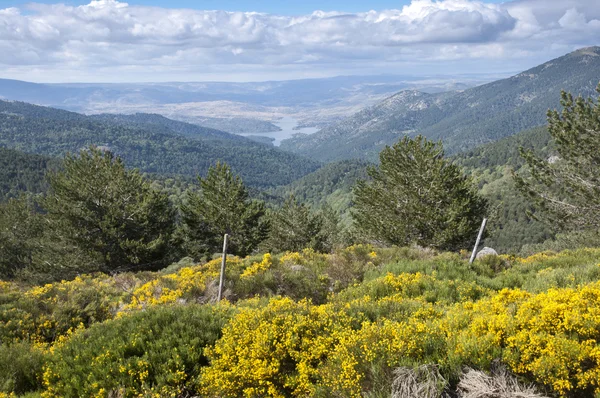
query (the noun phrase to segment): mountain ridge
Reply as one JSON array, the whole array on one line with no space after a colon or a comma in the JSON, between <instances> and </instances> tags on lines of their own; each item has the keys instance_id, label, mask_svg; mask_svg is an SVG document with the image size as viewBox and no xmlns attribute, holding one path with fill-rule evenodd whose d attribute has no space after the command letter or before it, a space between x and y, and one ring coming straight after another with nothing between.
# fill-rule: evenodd
<instances>
[{"instance_id":1,"label":"mountain ridge","mask_svg":"<svg viewBox=\"0 0 600 398\"><path fill-rule=\"evenodd\" d=\"M282 142L282 148L321 161L330 161L359 157L376 162L378 152L386 145L392 144L405 134L412 135L421 134L433 140L442 140L449 153L455 153L482 145L545 123L547 109L558 107L562 89L586 96L593 95L600 79L600 46L583 48L510 77L465 90L436 94L427 94L416 91L402 91L373 106L363 110L352 116L310 135L298 135ZM406 99L419 99L415 104L397 100L399 96Z\"/></svg>"}]
</instances>

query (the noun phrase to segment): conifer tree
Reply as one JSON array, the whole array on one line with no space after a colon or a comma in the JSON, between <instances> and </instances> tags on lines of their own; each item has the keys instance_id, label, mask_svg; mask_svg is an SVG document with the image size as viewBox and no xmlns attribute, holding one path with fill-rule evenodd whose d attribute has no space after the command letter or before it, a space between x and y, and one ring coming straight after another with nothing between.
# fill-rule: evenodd
<instances>
[{"instance_id":1,"label":"conifer tree","mask_svg":"<svg viewBox=\"0 0 600 398\"><path fill-rule=\"evenodd\" d=\"M249 193L240 177L234 174L228 165L224 163L218 163L210 168L205 178L198 177L200 191L188 191L186 195L186 202L181 209L185 231L188 240L187 244L191 253L195 255L208 255L222 251L222 236L227 233L230 237L228 248L228 253L243 256L248 255L257 248L258 244L267 238L269 226L265 217L265 206L263 202L249 199Z\"/></svg>"},{"instance_id":2,"label":"conifer tree","mask_svg":"<svg viewBox=\"0 0 600 398\"><path fill-rule=\"evenodd\" d=\"M596 102L591 98L586 99L579 97L575 99L571 93L561 92L562 113L554 110L548 112L548 130L555 144L558 155L545 159L536 156L532 150L521 149L521 155L525 160L531 174L528 178L513 173L518 189L531 199L542 211L534 214L539 218L544 218L553 225L570 230L597 230L600 226L600 97ZM596 89L600 94L600 83Z\"/></svg>"},{"instance_id":3,"label":"conifer tree","mask_svg":"<svg viewBox=\"0 0 600 398\"><path fill-rule=\"evenodd\" d=\"M0 278L8 279L13 277L20 272L33 265L35 261L42 249L40 239L43 233L43 222L41 216L36 213L34 203L28 198L24 196L17 199L11 199L7 202L0 205Z\"/></svg>"},{"instance_id":4,"label":"conifer tree","mask_svg":"<svg viewBox=\"0 0 600 398\"><path fill-rule=\"evenodd\" d=\"M270 218L271 229L268 244L269 249L277 252L290 251L300 251L306 248L311 248L317 251L325 251L326 239L322 231L324 225L324 221L321 214L315 214L304 204L297 201L294 196L290 196L286 200L281 208L272 212Z\"/></svg>"},{"instance_id":5,"label":"conifer tree","mask_svg":"<svg viewBox=\"0 0 600 398\"><path fill-rule=\"evenodd\" d=\"M89 254L100 259L99 269L106 272L133 269L155 269L164 265L167 260L169 242L174 229L175 213L167 195L151 188L151 184L136 170L127 170L122 160L111 153L94 148L80 152L79 156L67 155L64 160L62 169L48 174L50 189L44 204L54 228L63 235L65 239Z\"/></svg>"},{"instance_id":6,"label":"conifer tree","mask_svg":"<svg viewBox=\"0 0 600 398\"><path fill-rule=\"evenodd\" d=\"M384 148L380 154L380 164L369 168L368 173L371 179L358 182L354 190L354 198L355 206L352 212L355 227L365 238L382 244L405 245L414 244L446 250L456 250L467 247L476 236L479 225L487 210L487 202L478 195L470 179L463 175L459 167L445 159L442 145L419 136L413 139L406 137L392 146Z\"/></svg>"}]
</instances>

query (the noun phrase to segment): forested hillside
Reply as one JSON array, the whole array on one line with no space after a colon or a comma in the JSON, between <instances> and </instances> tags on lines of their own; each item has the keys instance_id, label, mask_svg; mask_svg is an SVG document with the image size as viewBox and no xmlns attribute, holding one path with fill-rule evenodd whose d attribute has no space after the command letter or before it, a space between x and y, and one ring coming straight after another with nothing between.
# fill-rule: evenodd
<instances>
[{"instance_id":1,"label":"forested hillside","mask_svg":"<svg viewBox=\"0 0 600 398\"><path fill-rule=\"evenodd\" d=\"M0 202L6 201L7 199L16 197L25 192L34 193L44 192L47 188L47 183L45 180L45 174L49 168L55 166L58 162L50 158L44 156L29 154L4 148L0 148Z\"/></svg>"},{"instance_id":2,"label":"forested hillside","mask_svg":"<svg viewBox=\"0 0 600 398\"><path fill-rule=\"evenodd\" d=\"M366 179L367 175L366 170L369 163L359 160L347 160L330 163L325 165L316 171L288 185L279 187L268 191L269 198L274 202L283 203L283 200L291 195L301 202L309 205L315 208L319 208L326 204L332 207L335 211L344 213L349 209L352 199L351 189L359 179Z\"/></svg>"},{"instance_id":3,"label":"forested hillside","mask_svg":"<svg viewBox=\"0 0 600 398\"><path fill-rule=\"evenodd\" d=\"M256 187L267 187L287 184L317 169L320 164L289 153L227 133L169 120L156 115L113 116L89 117L75 113L16 102L0 101L0 145L32 153L60 157L69 152L73 153L93 145L108 149L123 158L129 166L138 168L144 172L171 175L177 174L191 176L204 175L210 166L215 164L218 160L227 162L249 184Z\"/></svg>"},{"instance_id":4,"label":"forested hillside","mask_svg":"<svg viewBox=\"0 0 600 398\"><path fill-rule=\"evenodd\" d=\"M159 132L166 132L170 131L178 133L187 137L202 140L224 140L242 142L246 142L245 138L241 136L218 130L184 122L173 120L157 114L151 114L137 113L132 115L118 114L107 114L91 115L90 119L118 124L129 127L143 128Z\"/></svg>"},{"instance_id":5,"label":"forested hillside","mask_svg":"<svg viewBox=\"0 0 600 398\"><path fill-rule=\"evenodd\" d=\"M519 152L519 148L533 149L536 153L545 158L555 155L555 148L546 127L538 127L481 147L465 153L458 154L454 158L457 163L464 167L477 183L483 196L489 200L491 209L488 226L488 234L483 243L503 253L521 250L523 246L531 244L538 244L554 237L557 229L546 223L534 219L528 214L536 212L531 202L518 191L515 185L512 172L521 172L525 162Z\"/></svg>"},{"instance_id":6,"label":"forested hillside","mask_svg":"<svg viewBox=\"0 0 600 398\"><path fill-rule=\"evenodd\" d=\"M544 124L547 110L559 107L560 90L564 90L586 97L593 95L600 78L600 47L592 47L579 50L526 71L512 77L462 91L437 94L428 94L416 91L401 92L340 122L327 127L312 135L298 136L282 142L282 148L322 161L355 158L361 158L375 161L378 153L386 145L392 144L404 135L421 134L431 139L442 140L448 153L456 153L512 135L529 128Z\"/></svg>"}]
</instances>

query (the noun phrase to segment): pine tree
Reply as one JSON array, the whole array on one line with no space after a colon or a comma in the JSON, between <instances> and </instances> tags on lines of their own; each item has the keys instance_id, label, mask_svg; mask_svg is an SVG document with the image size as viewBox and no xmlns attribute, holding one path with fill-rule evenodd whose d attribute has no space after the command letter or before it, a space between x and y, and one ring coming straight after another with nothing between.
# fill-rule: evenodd
<instances>
[{"instance_id":1,"label":"pine tree","mask_svg":"<svg viewBox=\"0 0 600 398\"><path fill-rule=\"evenodd\" d=\"M48 174L50 189L44 205L57 232L63 234L65 239L89 254L100 258L99 268L103 271L117 271L129 269L155 269L164 265L168 258L168 245L174 229L175 213L167 195L153 189L137 170L127 170L122 160L111 153L94 148L80 152L79 156L69 155L65 157L62 170Z\"/></svg>"},{"instance_id":2,"label":"pine tree","mask_svg":"<svg viewBox=\"0 0 600 398\"><path fill-rule=\"evenodd\" d=\"M468 246L477 234L477 230L487 210L487 203L478 194L469 178L463 175L459 167L445 159L442 145L419 136L414 139L405 137L391 147L387 146L380 154L380 166L368 168L370 180L358 182L354 190L354 198L355 206L352 212L355 227L365 238L382 244L405 245L414 244L446 250L457 250Z\"/></svg>"},{"instance_id":3,"label":"pine tree","mask_svg":"<svg viewBox=\"0 0 600 398\"><path fill-rule=\"evenodd\" d=\"M346 240L345 232L343 227L341 218L339 213L333 209L333 207L327 203L325 203L318 213L322 220L321 235L323 240L322 247L323 251L328 252L333 251L336 247L340 247L344 245Z\"/></svg>"},{"instance_id":4,"label":"pine tree","mask_svg":"<svg viewBox=\"0 0 600 398\"><path fill-rule=\"evenodd\" d=\"M543 159L535 155L532 150L521 149L521 155L525 159L530 173L529 178L513 174L519 190L533 201L542 211L542 218L536 211L536 217L544 219L557 227L569 230L597 230L600 226L600 98L596 101L579 97L575 99L571 93L561 92L562 113L555 110L548 112L548 130L555 143L558 156ZM600 94L600 83L597 90Z\"/></svg>"},{"instance_id":5,"label":"pine tree","mask_svg":"<svg viewBox=\"0 0 600 398\"><path fill-rule=\"evenodd\" d=\"M42 244L39 242L43 234L43 222L40 214L36 212L34 203L28 197L23 196L18 199L11 199L6 203L0 204L0 277L5 279L12 278L20 272L32 266L42 249Z\"/></svg>"},{"instance_id":6,"label":"pine tree","mask_svg":"<svg viewBox=\"0 0 600 398\"><path fill-rule=\"evenodd\" d=\"M297 201L294 196L289 196L281 208L271 213L270 221L271 229L268 244L268 248L276 252L291 251L300 251L306 248L311 248L317 251L325 251L327 241L322 229L324 225L324 221L321 214L315 214L304 204Z\"/></svg>"},{"instance_id":7,"label":"pine tree","mask_svg":"<svg viewBox=\"0 0 600 398\"><path fill-rule=\"evenodd\" d=\"M235 175L227 164L217 162L216 166L210 168L205 178L198 177L200 191L188 191L186 195L186 203L181 207L183 223L188 242L189 251L196 256L213 254L222 250L222 241L224 234L228 234L230 238L228 248L229 253L242 256L250 254L268 235L269 226L265 217L265 207L263 202L249 199L249 193L240 177Z\"/></svg>"}]
</instances>

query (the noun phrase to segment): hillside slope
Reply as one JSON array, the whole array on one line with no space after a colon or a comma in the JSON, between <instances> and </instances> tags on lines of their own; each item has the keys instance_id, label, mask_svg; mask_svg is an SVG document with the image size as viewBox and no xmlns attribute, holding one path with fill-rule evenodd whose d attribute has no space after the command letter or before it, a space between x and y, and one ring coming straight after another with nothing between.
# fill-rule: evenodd
<instances>
[{"instance_id":1,"label":"hillside slope","mask_svg":"<svg viewBox=\"0 0 600 398\"><path fill-rule=\"evenodd\" d=\"M45 179L45 174L48 169L55 166L57 160L42 156L33 154L29 154L18 151L5 148L0 148L0 202L19 196L22 192L39 193L45 191L47 187Z\"/></svg>"},{"instance_id":2,"label":"hillside slope","mask_svg":"<svg viewBox=\"0 0 600 398\"><path fill-rule=\"evenodd\" d=\"M301 202L311 205L314 208L319 208L324 205L327 204L337 211L343 213L347 212L352 202L352 189L354 185L358 180L367 178L367 167L369 163L359 160L346 160L327 164L315 171L290 184L272 189L268 191L269 201L281 204L288 196L292 195Z\"/></svg>"},{"instance_id":3,"label":"hillside slope","mask_svg":"<svg viewBox=\"0 0 600 398\"><path fill-rule=\"evenodd\" d=\"M416 91L403 91L340 122L327 127L312 135L298 135L291 139L283 141L281 148L322 161L328 161L358 157L375 161L380 150L386 145L392 144L405 134L413 135L420 134L434 140L442 140L448 153L455 153L473 148L514 134L526 129L544 124L547 110L559 107L560 91L565 90L585 96L593 95L600 79L600 47L591 47L579 50L526 71L512 77L462 91L437 94L428 94Z\"/></svg>"},{"instance_id":4,"label":"hillside slope","mask_svg":"<svg viewBox=\"0 0 600 398\"><path fill-rule=\"evenodd\" d=\"M106 116L102 118L89 117L75 113L17 102L0 101L0 145L27 152L59 157L69 152L77 152L92 145L106 147L124 159L128 165L146 172L167 175L176 174L192 176L205 173L209 167L219 161L227 162L250 186L264 188L287 184L317 169L319 163L231 134L174 121L154 115L142 115L127 117Z\"/></svg>"}]
</instances>

